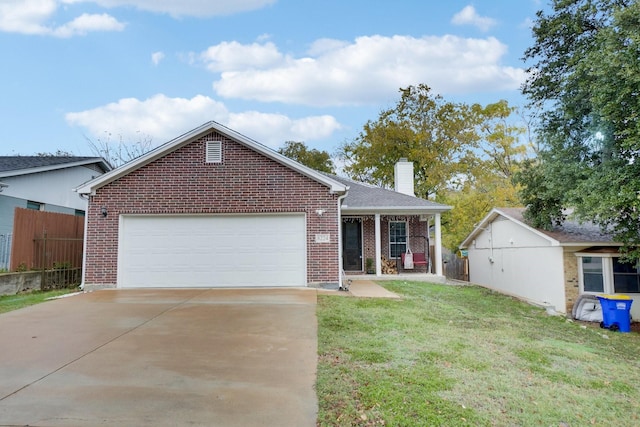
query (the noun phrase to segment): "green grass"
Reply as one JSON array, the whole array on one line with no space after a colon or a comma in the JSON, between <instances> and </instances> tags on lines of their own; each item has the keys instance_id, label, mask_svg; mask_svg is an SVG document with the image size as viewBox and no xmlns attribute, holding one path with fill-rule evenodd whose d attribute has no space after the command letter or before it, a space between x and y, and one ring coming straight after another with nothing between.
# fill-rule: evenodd
<instances>
[{"instance_id":1,"label":"green grass","mask_svg":"<svg viewBox=\"0 0 640 427\"><path fill-rule=\"evenodd\" d=\"M317 388L319 403L318 426L599 426L640 426L640 334L615 333L548 315L541 309L480 287L468 286L460 287L408 282L389 282L384 286L401 295L403 300L363 299L334 296L318 296L319 354Z\"/></svg>"},{"instance_id":2,"label":"green grass","mask_svg":"<svg viewBox=\"0 0 640 427\"><path fill-rule=\"evenodd\" d=\"M14 310L41 303L48 299L77 291L77 287L73 289L63 289L48 291L34 291L34 292L18 294L14 295L0 296L0 314Z\"/></svg>"}]
</instances>

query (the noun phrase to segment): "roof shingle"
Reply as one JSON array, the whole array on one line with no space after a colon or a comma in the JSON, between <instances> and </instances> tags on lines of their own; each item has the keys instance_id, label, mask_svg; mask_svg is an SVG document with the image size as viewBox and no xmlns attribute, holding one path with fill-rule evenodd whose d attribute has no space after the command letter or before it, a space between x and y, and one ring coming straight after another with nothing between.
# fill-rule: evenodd
<instances>
[{"instance_id":1,"label":"roof shingle","mask_svg":"<svg viewBox=\"0 0 640 427\"><path fill-rule=\"evenodd\" d=\"M333 179L349 187L347 195L343 202L342 208L346 210L369 209L388 209L392 208L396 209L400 208L413 209L417 210L421 209L439 211L447 211L451 207L424 199L407 195L394 191L359 182L343 177L332 175L328 175Z\"/></svg>"},{"instance_id":2,"label":"roof shingle","mask_svg":"<svg viewBox=\"0 0 640 427\"><path fill-rule=\"evenodd\" d=\"M557 226L551 231L538 228L536 230L556 240L561 243L580 243L584 242L595 243L609 243L613 241L612 235L608 233L603 233L598 226L590 222L581 223L567 218L561 226ZM498 208L498 210L516 220L529 225L523 214L526 208Z\"/></svg>"},{"instance_id":3,"label":"roof shingle","mask_svg":"<svg viewBox=\"0 0 640 427\"><path fill-rule=\"evenodd\" d=\"M104 164L103 169L108 170L110 169L109 165L100 157L72 156L0 156L0 173L3 173L15 171L23 171L31 169L52 167L91 161Z\"/></svg>"}]
</instances>

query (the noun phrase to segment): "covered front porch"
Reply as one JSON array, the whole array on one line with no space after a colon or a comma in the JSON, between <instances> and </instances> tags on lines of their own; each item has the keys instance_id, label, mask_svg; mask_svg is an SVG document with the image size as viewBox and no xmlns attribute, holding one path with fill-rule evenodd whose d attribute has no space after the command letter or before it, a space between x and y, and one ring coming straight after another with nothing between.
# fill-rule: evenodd
<instances>
[{"instance_id":1,"label":"covered front porch","mask_svg":"<svg viewBox=\"0 0 640 427\"><path fill-rule=\"evenodd\" d=\"M348 191L340 206L340 228L339 249L341 270L347 275L367 275L368 280L374 275L379 278L390 271L383 271L383 260L393 266L398 274L426 274L444 279L441 232L441 214L450 210L450 206L444 205L414 196L414 174L413 163L401 158L395 165L395 190L386 189L340 177L333 177L347 186ZM414 269L404 268L402 257L410 250L415 257L420 255L423 263L415 263Z\"/></svg>"},{"instance_id":2,"label":"covered front porch","mask_svg":"<svg viewBox=\"0 0 640 427\"><path fill-rule=\"evenodd\" d=\"M349 212L344 208L341 220L341 238L342 270L349 276L362 275L368 279L386 277L396 279L401 276L410 275L414 281L418 273L433 280L444 279L441 247L440 212L402 214L386 212L366 213L362 212L358 214ZM408 251L412 252L415 259L424 261L415 263L414 268L404 268L403 258ZM389 266L394 267L390 271Z\"/></svg>"}]
</instances>

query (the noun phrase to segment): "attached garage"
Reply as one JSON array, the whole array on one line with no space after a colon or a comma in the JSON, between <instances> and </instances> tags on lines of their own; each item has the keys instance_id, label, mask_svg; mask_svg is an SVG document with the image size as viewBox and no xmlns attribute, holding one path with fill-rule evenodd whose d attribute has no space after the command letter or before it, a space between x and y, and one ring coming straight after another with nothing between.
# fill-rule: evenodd
<instances>
[{"instance_id":1,"label":"attached garage","mask_svg":"<svg viewBox=\"0 0 640 427\"><path fill-rule=\"evenodd\" d=\"M339 206L348 189L347 185L287 158L263 145L217 123L209 122L164 144L128 163L82 185L75 190L88 200L86 222L83 289L159 287L257 287L314 286L340 283Z\"/></svg>"},{"instance_id":2,"label":"attached garage","mask_svg":"<svg viewBox=\"0 0 640 427\"><path fill-rule=\"evenodd\" d=\"M159 287L262 287L307 286L307 256L306 219L304 214L204 215L178 215L124 215L120 216L118 252L118 271L117 286L122 288Z\"/></svg>"}]
</instances>

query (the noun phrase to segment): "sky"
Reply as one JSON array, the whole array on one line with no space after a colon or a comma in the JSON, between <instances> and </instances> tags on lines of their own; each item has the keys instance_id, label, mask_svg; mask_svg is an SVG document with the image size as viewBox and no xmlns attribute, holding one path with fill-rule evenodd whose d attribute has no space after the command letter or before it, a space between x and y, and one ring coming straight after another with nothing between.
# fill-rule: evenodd
<instances>
[{"instance_id":1,"label":"sky","mask_svg":"<svg viewBox=\"0 0 640 427\"><path fill-rule=\"evenodd\" d=\"M93 155L89 143L112 143L150 140L154 147L213 120L277 150L286 141L302 141L312 148L334 153L340 145L356 138L368 120L375 121L382 110L393 107L400 98L399 88L425 83L448 101L486 104L505 99L516 107L526 104L519 89L526 77L526 65L521 59L526 48L532 45L531 25L537 10L547 5L541 0L214 0L0 0L0 155L29 155L62 151L80 155Z\"/></svg>"}]
</instances>

